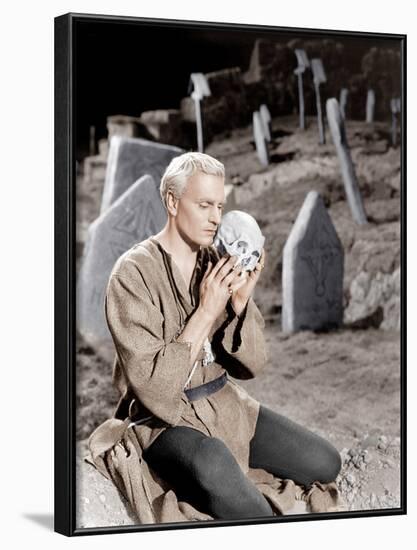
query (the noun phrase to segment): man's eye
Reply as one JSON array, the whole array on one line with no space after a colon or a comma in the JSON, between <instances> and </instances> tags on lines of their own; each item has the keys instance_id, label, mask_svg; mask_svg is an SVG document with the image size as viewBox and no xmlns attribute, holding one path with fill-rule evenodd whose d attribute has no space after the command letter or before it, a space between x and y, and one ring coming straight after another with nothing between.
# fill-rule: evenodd
<instances>
[{"instance_id":1,"label":"man's eye","mask_svg":"<svg viewBox=\"0 0 417 550\"><path fill-rule=\"evenodd\" d=\"M206 204L200 204L200 206L199 204L200 208L205 208L203 209L208 208L208 205Z\"/></svg>"}]
</instances>

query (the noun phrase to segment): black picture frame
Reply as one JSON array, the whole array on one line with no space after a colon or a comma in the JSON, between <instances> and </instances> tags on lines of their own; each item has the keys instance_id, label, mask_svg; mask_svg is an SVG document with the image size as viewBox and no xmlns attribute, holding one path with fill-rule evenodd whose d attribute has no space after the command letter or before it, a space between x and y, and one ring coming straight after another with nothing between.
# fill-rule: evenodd
<instances>
[{"instance_id":1,"label":"black picture frame","mask_svg":"<svg viewBox=\"0 0 417 550\"><path fill-rule=\"evenodd\" d=\"M370 33L314 29L304 29L196 21L188 21L81 14L67 14L55 18L55 531L67 536L73 536L128 532L270 523L376 516L401 515L407 513L406 476L406 267L406 108L406 35ZM351 511L305 516L284 516L271 519L175 523L85 528L80 529L76 527L75 422L76 361L75 352L76 317L75 265L76 261L76 193L77 105L75 100L77 56L82 55L77 48L76 36L78 23L97 23L136 26L138 30L154 25L162 28L192 31L223 30L234 32L239 31L250 34L274 33L305 37L328 38L356 37L361 40L376 39L397 42L401 51L401 277L401 456L401 504L398 508L363 511Z\"/></svg>"}]
</instances>

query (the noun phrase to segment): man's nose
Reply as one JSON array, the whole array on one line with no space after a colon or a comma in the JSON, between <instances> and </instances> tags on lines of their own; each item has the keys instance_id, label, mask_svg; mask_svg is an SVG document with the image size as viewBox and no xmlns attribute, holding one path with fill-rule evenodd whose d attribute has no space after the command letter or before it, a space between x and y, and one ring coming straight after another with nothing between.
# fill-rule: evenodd
<instances>
[{"instance_id":1,"label":"man's nose","mask_svg":"<svg viewBox=\"0 0 417 550\"><path fill-rule=\"evenodd\" d=\"M220 223L221 219L221 212L217 207L213 207L215 208L211 209L209 220L211 223L215 223L217 225Z\"/></svg>"}]
</instances>

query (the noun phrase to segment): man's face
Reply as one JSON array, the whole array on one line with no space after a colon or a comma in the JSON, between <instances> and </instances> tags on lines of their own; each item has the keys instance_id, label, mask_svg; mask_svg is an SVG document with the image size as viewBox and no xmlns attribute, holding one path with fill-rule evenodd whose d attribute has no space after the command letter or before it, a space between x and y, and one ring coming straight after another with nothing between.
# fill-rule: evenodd
<instances>
[{"instance_id":1,"label":"man's face","mask_svg":"<svg viewBox=\"0 0 417 550\"><path fill-rule=\"evenodd\" d=\"M225 199L224 182L224 178L197 172L188 181L183 195L178 201L177 205L176 226L182 238L188 242L203 246L207 246L212 244L217 228L220 222Z\"/></svg>"}]
</instances>

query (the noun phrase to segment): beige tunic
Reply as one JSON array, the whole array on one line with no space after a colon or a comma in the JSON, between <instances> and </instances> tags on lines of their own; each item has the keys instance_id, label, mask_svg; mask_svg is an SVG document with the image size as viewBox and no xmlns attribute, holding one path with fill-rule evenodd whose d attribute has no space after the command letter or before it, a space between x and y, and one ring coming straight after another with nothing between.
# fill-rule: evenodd
<instances>
[{"instance_id":1,"label":"beige tunic","mask_svg":"<svg viewBox=\"0 0 417 550\"><path fill-rule=\"evenodd\" d=\"M173 258L152 236L130 249L116 262L109 280L106 298L106 316L116 349L113 381L121 395L114 417L97 428L90 437L89 444L91 455L88 459L126 495L142 523L210 518L186 503L178 502L173 491L148 468L141 454L165 428L172 426L189 426L207 435L220 438L230 449L243 471L253 479L270 501L278 514L293 506L295 497L303 498L303 491L291 481L280 480L263 471L249 469L249 445L255 429L260 404L231 378L250 378L256 375L266 363L266 352L263 334L264 321L252 298L240 316L236 315L230 305L214 325L209 336L215 360L205 367L202 363L203 349L199 353L197 366L187 387L195 387L228 373L228 382L221 390L203 399L189 403L183 391L191 370L190 344L176 340L198 304L199 286L209 260L216 264L218 256L214 247L200 248L189 290ZM335 494L318 484L314 487L316 500L319 490L324 496L318 508L335 507Z\"/></svg>"}]
</instances>

